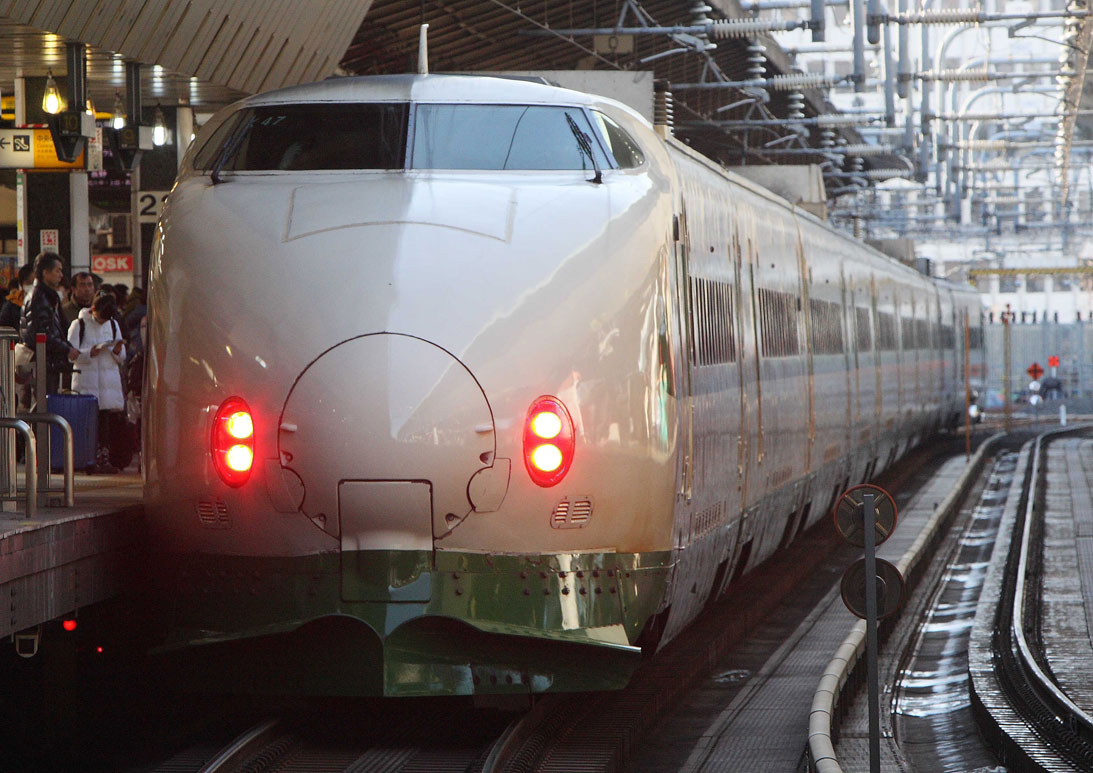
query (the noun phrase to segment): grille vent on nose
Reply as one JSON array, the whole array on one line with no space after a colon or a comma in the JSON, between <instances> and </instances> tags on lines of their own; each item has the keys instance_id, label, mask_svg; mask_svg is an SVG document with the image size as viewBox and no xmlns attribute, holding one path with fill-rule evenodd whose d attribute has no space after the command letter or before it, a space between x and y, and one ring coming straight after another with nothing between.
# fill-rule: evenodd
<instances>
[{"instance_id":1,"label":"grille vent on nose","mask_svg":"<svg viewBox=\"0 0 1093 773\"><path fill-rule=\"evenodd\" d=\"M199 500L196 507L197 513L202 526L206 528L223 529L229 528L230 523L227 506L224 501L218 499L216 500Z\"/></svg>"},{"instance_id":2,"label":"grille vent on nose","mask_svg":"<svg viewBox=\"0 0 1093 773\"><path fill-rule=\"evenodd\" d=\"M554 529L571 529L584 527L590 520L593 508L593 504L590 498L579 498L572 501L567 498L559 502L555 507L552 513L551 524Z\"/></svg>"}]
</instances>

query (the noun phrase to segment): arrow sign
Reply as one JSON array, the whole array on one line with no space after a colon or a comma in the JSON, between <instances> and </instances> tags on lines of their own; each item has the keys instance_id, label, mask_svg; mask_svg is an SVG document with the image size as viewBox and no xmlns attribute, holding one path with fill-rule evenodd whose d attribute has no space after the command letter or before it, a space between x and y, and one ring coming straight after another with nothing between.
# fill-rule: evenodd
<instances>
[{"instance_id":1,"label":"arrow sign","mask_svg":"<svg viewBox=\"0 0 1093 773\"><path fill-rule=\"evenodd\" d=\"M6 149L9 141L7 137L0 137L0 150Z\"/></svg>"},{"instance_id":2,"label":"arrow sign","mask_svg":"<svg viewBox=\"0 0 1093 773\"><path fill-rule=\"evenodd\" d=\"M1044 372L1039 363L1035 362L1027 369L1027 372L1033 380L1038 381Z\"/></svg>"}]
</instances>

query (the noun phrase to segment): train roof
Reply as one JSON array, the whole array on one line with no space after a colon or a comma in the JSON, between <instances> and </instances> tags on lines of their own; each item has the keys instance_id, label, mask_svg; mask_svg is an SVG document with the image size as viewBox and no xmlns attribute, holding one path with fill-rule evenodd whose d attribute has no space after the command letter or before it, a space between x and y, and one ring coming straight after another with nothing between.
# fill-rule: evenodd
<instances>
[{"instance_id":1,"label":"train roof","mask_svg":"<svg viewBox=\"0 0 1093 773\"><path fill-rule=\"evenodd\" d=\"M484 75L400 74L330 78L323 81L268 92L247 98L240 104L259 105L307 102L373 102L398 101L492 103L587 105L616 101L546 84L536 79Z\"/></svg>"}]
</instances>

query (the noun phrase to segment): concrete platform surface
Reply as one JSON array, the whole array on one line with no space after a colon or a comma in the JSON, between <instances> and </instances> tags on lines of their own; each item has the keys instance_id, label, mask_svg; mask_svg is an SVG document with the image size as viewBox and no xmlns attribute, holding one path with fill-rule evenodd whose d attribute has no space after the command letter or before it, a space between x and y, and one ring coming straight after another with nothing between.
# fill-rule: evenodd
<instances>
[{"instance_id":1,"label":"concrete platform surface","mask_svg":"<svg viewBox=\"0 0 1093 773\"><path fill-rule=\"evenodd\" d=\"M58 493L40 494L38 514L32 519L25 518L21 502L6 502L0 517L0 637L5 637L75 611L82 607L109 599L121 592L127 579L141 530L143 515L141 478L138 474L92 475L77 473L74 479L74 507L51 506L63 502L61 475L51 475L51 485Z\"/></svg>"}]
</instances>

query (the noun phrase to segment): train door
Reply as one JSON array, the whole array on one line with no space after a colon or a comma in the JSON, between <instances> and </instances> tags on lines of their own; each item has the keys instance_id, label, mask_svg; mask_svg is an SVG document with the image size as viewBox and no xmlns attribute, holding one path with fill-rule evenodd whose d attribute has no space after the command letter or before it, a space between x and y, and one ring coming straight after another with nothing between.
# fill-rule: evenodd
<instances>
[{"instance_id":1,"label":"train door","mask_svg":"<svg viewBox=\"0 0 1093 773\"><path fill-rule=\"evenodd\" d=\"M678 481L677 498L689 503L692 499L694 474L694 409L692 392L693 370L694 365L691 340L693 311L689 291L689 263L691 244L685 203L676 219L675 240L676 303L681 367L679 386L680 423L681 427L680 466L677 477Z\"/></svg>"},{"instance_id":2,"label":"train door","mask_svg":"<svg viewBox=\"0 0 1093 773\"><path fill-rule=\"evenodd\" d=\"M732 225L733 235L732 249L736 299L735 310L738 334L739 424L737 472L740 489L740 523L730 557L731 572L728 581L733 582L742 575L751 557L758 508L753 505L754 491L761 491L762 486L752 486L753 479L757 479L756 467L763 458L762 419L762 397L760 373L759 318L756 282L758 256L748 214L738 211Z\"/></svg>"},{"instance_id":3,"label":"train door","mask_svg":"<svg viewBox=\"0 0 1093 773\"><path fill-rule=\"evenodd\" d=\"M902 432L901 424L904 416L905 382L903 370L906 355L904 351L903 343L906 339L903 330L903 318L901 313L902 309L898 291L893 287L892 300L894 330L896 334L895 345L896 405L893 414L896 418L897 430Z\"/></svg>"},{"instance_id":4,"label":"train door","mask_svg":"<svg viewBox=\"0 0 1093 773\"><path fill-rule=\"evenodd\" d=\"M796 229L797 233L796 247L799 279L798 295L801 300L805 329L805 351L807 386L807 403L809 436L805 451L804 474L810 473L812 469L812 454L816 438L815 378L810 288L811 278L811 270L808 266L804 252L803 242L798 224Z\"/></svg>"},{"instance_id":5,"label":"train door","mask_svg":"<svg viewBox=\"0 0 1093 773\"><path fill-rule=\"evenodd\" d=\"M912 360L913 378L913 389L912 404L914 408L914 417L917 431L917 424L920 417L923 403L921 394L920 357L919 347L921 343L918 339L917 330L920 310L913 290L910 295L910 336L904 339L911 350L908 354Z\"/></svg>"},{"instance_id":6,"label":"train door","mask_svg":"<svg viewBox=\"0 0 1093 773\"><path fill-rule=\"evenodd\" d=\"M883 347L881 337L880 323L878 313L878 289L875 274L870 274L870 308L872 327L874 375L874 415L872 436L876 442L880 437L884 404L884 393L882 377L882 353Z\"/></svg>"},{"instance_id":7,"label":"train door","mask_svg":"<svg viewBox=\"0 0 1093 773\"><path fill-rule=\"evenodd\" d=\"M884 412L884 395L883 362L880 320L878 304L877 274L869 273L869 308L873 329L873 430L872 434L874 443L880 441Z\"/></svg>"},{"instance_id":8,"label":"train door","mask_svg":"<svg viewBox=\"0 0 1093 773\"><path fill-rule=\"evenodd\" d=\"M742 247L738 223L734 222L731 253L732 257L734 284L734 330L737 339L735 343L738 354L737 366L739 405L737 471L741 506L747 503L751 425L749 407L752 383L749 377L748 354L752 347L748 345L749 316L754 325L754 316L744 312L751 307L745 305L747 298L744 291L745 257Z\"/></svg>"},{"instance_id":9,"label":"train door","mask_svg":"<svg viewBox=\"0 0 1093 773\"><path fill-rule=\"evenodd\" d=\"M932 310L930 318L930 322L933 333L931 337L932 389L931 402L935 416L935 423L941 422L944 411L942 403L948 393L946 381L945 352L946 347L943 343L943 312L942 293L940 289L935 287L932 292Z\"/></svg>"},{"instance_id":10,"label":"train door","mask_svg":"<svg viewBox=\"0 0 1093 773\"><path fill-rule=\"evenodd\" d=\"M762 463L764 457L763 404L761 370L760 326L762 322L760 318L756 277L758 269L758 254L753 236L749 235L747 239L747 261L750 302L752 313L752 358L754 377L753 389L755 410L755 421L753 433L755 452L754 456L749 458L749 464L753 457L757 465Z\"/></svg>"},{"instance_id":11,"label":"train door","mask_svg":"<svg viewBox=\"0 0 1093 773\"><path fill-rule=\"evenodd\" d=\"M844 327L843 338L844 343L843 348L846 402L846 447L849 452L853 450L857 444L855 440L857 424L854 408L854 399L856 390L852 393L850 347L857 344L851 341L853 333L851 326L852 320L848 322L848 308L852 307L852 293L849 294L851 302L848 307L848 291L845 262L840 261L839 273L840 289L840 325ZM860 415L860 402L858 412Z\"/></svg>"}]
</instances>

